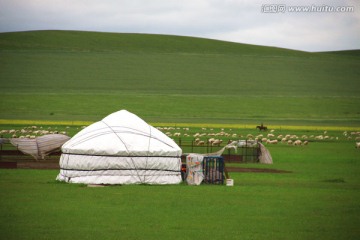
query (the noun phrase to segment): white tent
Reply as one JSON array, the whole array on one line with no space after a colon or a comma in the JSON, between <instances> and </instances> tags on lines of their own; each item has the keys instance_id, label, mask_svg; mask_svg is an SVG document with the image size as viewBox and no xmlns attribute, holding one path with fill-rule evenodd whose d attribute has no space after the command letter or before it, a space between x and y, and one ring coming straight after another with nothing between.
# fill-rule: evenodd
<instances>
[{"instance_id":1,"label":"white tent","mask_svg":"<svg viewBox=\"0 0 360 240\"><path fill-rule=\"evenodd\" d=\"M95 184L176 184L181 183L181 157L182 151L178 145L159 130L151 126L135 115L125 110L122 110L111 114L102 120L91 125L85 128L77 134L62 146L62 154L60 160L60 172L56 180L74 183Z\"/></svg>"},{"instance_id":2,"label":"white tent","mask_svg":"<svg viewBox=\"0 0 360 240\"><path fill-rule=\"evenodd\" d=\"M67 136L62 134L48 134L46 135L40 136L33 139L25 138L10 138L10 143L15 146L19 150L25 154L28 154L32 156L37 160L41 159L45 160L46 156L54 152L59 151L62 145L71 138Z\"/></svg>"}]
</instances>

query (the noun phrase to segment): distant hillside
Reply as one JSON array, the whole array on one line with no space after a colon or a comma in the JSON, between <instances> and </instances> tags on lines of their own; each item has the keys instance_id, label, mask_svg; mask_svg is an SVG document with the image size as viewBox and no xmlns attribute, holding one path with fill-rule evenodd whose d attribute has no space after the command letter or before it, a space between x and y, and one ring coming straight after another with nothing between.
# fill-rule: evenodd
<instances>
[{"instance_id":1,"label":"distant hillside","mask_svg":"<svg viewBox=\"0 0 360 240\"><path fill-rule=\"evenodd\" d=\"M358 58L359 50L341 52L311 53L278 48L235 43L198 38L147 34L129 34L69 31L35 31L31 32L0 33L0 93L2 97L0 105L0 118L29 119L45 119L96 120L110 112L125 108L155 121L222 122L237 122L246 119L257 122L283 119L292 121L341 122L359 122L360 110L360 62Z\"/></svg>"},{"instance_id":2,"label":"distant hillside","mask_svg":"<svg viewBox=\"0 0 360 240\"><path fill-rule=\"evenodd\" d=\"M168 53L176 53L227 54L236 54L287 55L301 54L303 52L272 47L266 47L253 45L228 42L201 38L150 34L107 33L95 32L65 31L31 31L29 32L22 32L0 33L0 49L7 49L52 50L75 51L108 51L131 52L145 52Z\"/></svg>"},{"instance_id":3,"label":"distant hillside","mask_svg":"<svg viewBox=\"0 0 360 240\"><path fill-rule=\"evenodd\" d=\"M360 50L345 50L343 51L338 51L324 52L322 53L330 54L334 54L347 56L360 57Z\"/></svg>"}]
</instances>

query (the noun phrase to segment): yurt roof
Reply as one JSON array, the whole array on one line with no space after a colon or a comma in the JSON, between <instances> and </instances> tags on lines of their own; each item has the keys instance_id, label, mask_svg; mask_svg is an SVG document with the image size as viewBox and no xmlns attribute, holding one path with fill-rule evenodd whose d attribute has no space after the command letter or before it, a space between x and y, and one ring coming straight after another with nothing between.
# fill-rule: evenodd
<instances>
[{"instance_id":1,"label":"yurt roof","mask_svg":"<svg viewBox=\"0 0 360 240\"><path fill-rule=\"evenodd\" d=\"M78 133L70 140L63 145L62 152L83 155L99 155L134 156L181 156L181 150L175 142L159 130L151 126L134 114L125 110L121 110L111 114L99 121L85 128Z\"/></svg>"}]
</instances>

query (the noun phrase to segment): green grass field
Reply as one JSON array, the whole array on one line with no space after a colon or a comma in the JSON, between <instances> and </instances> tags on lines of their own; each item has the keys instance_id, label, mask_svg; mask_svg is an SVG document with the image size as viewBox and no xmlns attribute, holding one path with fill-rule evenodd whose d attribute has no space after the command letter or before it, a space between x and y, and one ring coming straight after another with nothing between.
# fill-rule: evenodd
<instances>
[{"instance_id":1,"label":"green grass field","mask_svg":"<svg viewBox=\"0 0 360 240\"><path fill-rule=\"evenodd\" d=\"M59 171L53 170L0 170L0 187L2 195L0 217L0 228L2 237L9 239L173 239L334 239L358 239L360 235L358 225L360 220L359 189L359 151L355 149L352 141L351 142L314 143L306 147L296 147L280 145L269 147L275 161L273 165L265 167L293 171L285 174L257 173L229 173L236 183L234 187L208 185L196 186L177 185L173 186L148 186L142 185L90 188L83 185L56 183L55 178ZM246 164L241 167L263 167L255 164Z\"/></svg>"},{"instance_id":2,"label":"green grass field","mask_svg":"<svg viewBox=\"0 0 360 240\"><path fill-rule=\"evenodd\" d=\"M360 65L359 51L328 53L309 53L276 48L239 44L203 39L173 36L54 31L39 31L41 32L0 33L0 79L2 100L0 104L0 119L95 121L117 110L126 109L151 122L190 123L260 123L292 125L312 125L359 126L360 106Z\"/></svg>"},{"instance_id":3,"label":"green grass field","mask_svg":"<svg viewBox=\"0 0 360 240\"><path fill-rule=\"evenodd\" d=\"M36 31L34 32L0 33L0 129L18 129L34 125L46 129L67 131L71 137L85 126L121 109L127 109L155 126L171 126L182 133L182 140L192 141L194 133L201 132L203 127L239 135L256 134L255 126L262 122L277 134L318 135L327 131L331 139L324 141L311 141L308 146L297 147L284 144L268 145L274 161L274 165L244 164L231 164L231 166L284 170L292 173L229 173L235 182L235 187L202 185L197 187L188 185L156 186L139 185L92 188L81 185L60 183L55 181L58 170L0 170L0 237L6 239L333 239L359 239L360 207L359 149L355 149L355 136L351 140L343 135L343 131L360 131L360 51L312 53L186 37L138 34L122 34L64 31ZM190 136L184 137L183 127L190 127Z\"/></svg>"}]
</instances>

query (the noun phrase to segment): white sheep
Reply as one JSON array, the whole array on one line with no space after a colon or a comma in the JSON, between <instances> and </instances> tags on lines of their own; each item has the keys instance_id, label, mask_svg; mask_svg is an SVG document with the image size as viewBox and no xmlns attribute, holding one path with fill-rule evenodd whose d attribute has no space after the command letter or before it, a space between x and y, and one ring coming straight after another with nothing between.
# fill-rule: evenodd
<instances>
[{"instance_id":1,"label":"white sheep","mask_svg":"<svg viewBox=\"0 0 360 240\"><path fill-rule=\"evenodd\" d=\"M248 134L247 137L248 140L251 140L255 137L251 134Z\"/></svg>"},{"instance_id":2,"label":"white sheep","mask_svg":"<svg viewBox=\"0 0 360 240\"><path fill-rule=\"evenodd\" d=\"M266 137L270 138L274 138L275 136L275 135L270 133L266 135L268 136Z\"/></svg>"},{"instance_id":3,"label":"white sheep","mask_svg":"<svg viewBox=\"0 0 360 240\"><path fill-rule=\"evenodd\" d=\"M356 142L356 148L360 148L360 142Z\"/></svg>"},{"instance_id":4,"label":"white sheep","mask_svg":"<svg viewBox=\"0 0 360 240\"><path fill-rule=\"evenodd\" d=\"M268 139L267 142L269 144L277 144L278 142L278 140L272 140Z\"/></svg>"},{"instance_id":5,"label":"white sheep","mask_svg":"<svg viewBox=\"0 0 360 240\"><path fill-rule=\"evenodd\" d=\"M212 142L212 146L220 146L220 145L222 142L222 140L216 139Z\"/></svg>"},{"instance_id":6,"label":"white sheep","mask_svg":"<svg viewBox=\"0 0 360 240\"><path fill-rule=\"evenodd\" d=\"M323 135L319 135L314 137L316 138L314 139L319 140L323 140L324 139Z\"/></svg>"}]
</instances>

